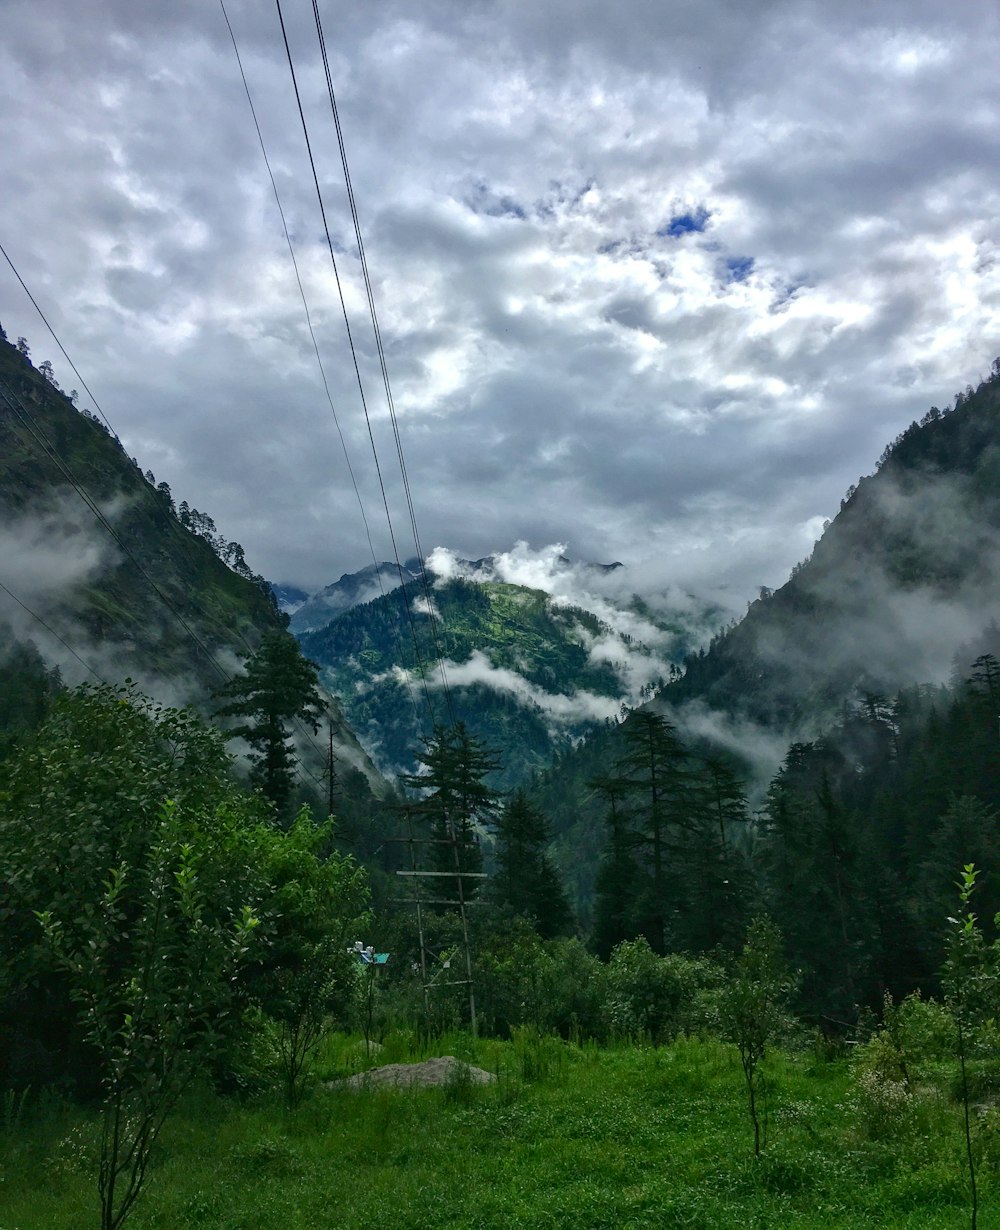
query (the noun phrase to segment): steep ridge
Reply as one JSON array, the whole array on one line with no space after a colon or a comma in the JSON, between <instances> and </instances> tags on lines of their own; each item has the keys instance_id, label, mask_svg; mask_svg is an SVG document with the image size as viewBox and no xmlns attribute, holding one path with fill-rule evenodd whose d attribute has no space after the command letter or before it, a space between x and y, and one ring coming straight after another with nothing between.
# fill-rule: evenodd
<instances>
[{"instance_id":1,"label":"steep ridge","mask_svg":"<svg viewBox=\"0 0 1000 1230\"><path fill-rule=\"evenodd\" d=\"M745 719L799 738L820 730L844 700L861 691L890 691L910 683L945 680L962 645L976 640L1000 609L1000 375L995 371L990 380L956 399L956 408L944 414L933 408L919 424L913 424L885 451L876 472L853 487L807 561L796 568L786 585L752 603L745 617L687 662L683 676L663 689L656 701L681 713L686 705L705 706L732 719Z\"/></svg>"},{"instance_id":2,"label":"steep ridge","mask_svg":"<svg viewBox=\"0 0 1000 1230\"><path fill-rule=\"evenodd\" d=\"M58 666L69 683L93 678L88 668L110 683L130 677L161 701L209 707L211 690L239 668L239 659L256 648L264 631L284 624L268 586L247 568L237 544L223 544L238 571L219 558L220 541L191 531L180 522L167 484L156 486L101 423L76 407L19 349L0 338L0 556L4 560L1 579L11 594L0 593L0 615L6 644L34 642L49 666ZM335 759L377 781L374 769L330 697L335 733ZM101 524L85 495L111 527Z\"/></svg>"},{"instance_id":3,"label":"steep ridge","mask_svg":"<svg viewBox=\"0 0 1000 1230\"><path fill-rule=\"evenodd\" d=\"M953 410L931 409L921 422L911 424L884 452L875 473L853 486L813 551L781 588L752 602L745 616L687 659L683 674L666 684L647 705L675 723L691 750L725 754L761 796L792 742L818 738L851 702L889 697L906 686L964 677L973 659L996 641L1000 612L1000 365L995 364L989 380L957 397ZM604 803L588 783L611 772L625 750L621 729L604 729L562 755L550 771L536 777L532 793L553 824L555 856L579 906L589 902L596 858L605 840Z\"/></svg>"},{"instance_id":4,"label":"steep ridge","mask_svg":"<svg viewBox=\"0 0 1000 1230\"><path fill-rule=\"evenodd\" d=\"M291 614L290 628L297 636L324 628L335 618L356 606L365 604L393 591L400 586L400 571L405 584L415 583L418 578L418 561L408 561L401 569L392 563L383 560L379 565L372 564L354 573L345 573L335 582L305 599Z\"/></svg>"}]
</instances>

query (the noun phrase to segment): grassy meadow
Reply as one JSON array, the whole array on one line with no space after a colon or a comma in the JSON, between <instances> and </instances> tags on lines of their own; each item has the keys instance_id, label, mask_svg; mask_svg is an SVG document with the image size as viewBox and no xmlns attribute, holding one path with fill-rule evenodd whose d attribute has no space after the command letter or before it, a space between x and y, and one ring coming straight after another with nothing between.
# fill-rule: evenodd
<instances>
[{"instance_id":1,"label":"grassy meadow","mask_svg":"<svg viewBox=\"0 0 1000 1230\"><path fill-rule=\"evenodd\" d=\"M903 1096L897 1086L858 1078L856 1063L816 1052L774 1053L768 1062L767 1145L755 1161L736 1049L711 1041L681 1040L670 1046L579 1047L524 1030L509 1041L475 1040L458 1033L421 1046L412 1035L390 1035L378 1057L379 1064L451 1053L497 1074L496 1084L480 1087L459 1079L439 1088L398 1091L329 1089L324 1082L363 1068L363 1042L342 1036L330 1039L303 1103L292 1112L268 1093L240 1100L192 1089L163 1130L149 1187L126 1224L136 1230L327 1230L498 1230L502 1228L648 1230L677 1226L719 1230L753 1227L918 1227L924 1230L970 1225L960 1107L949 1094L947 1073ZM44 1094L5 1101L0 1148L0 1230L87 1230L97 1224L95 1122L84 1111ZM1000 1224L993 1112L980 1105L977 1129L981 1229Z\"/></svg>"}]
</instances>

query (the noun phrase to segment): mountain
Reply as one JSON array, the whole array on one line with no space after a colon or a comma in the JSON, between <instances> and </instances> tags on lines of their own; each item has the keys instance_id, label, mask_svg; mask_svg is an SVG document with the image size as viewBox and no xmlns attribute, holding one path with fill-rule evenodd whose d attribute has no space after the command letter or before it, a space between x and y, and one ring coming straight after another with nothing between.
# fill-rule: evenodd
<instances>
[{"instance_id":1,"label":"mountain","mask_svg":"<svg viewBox=\"0 0 1000 1230\"><path fill-rule=\"evenodd\" d=\"M623 704L638 704L696 643L709 617L658 613L636 596L593 601L602 615L542 590L501 580L494 556L468 562L449 555L449 575L428 571L429 591L413 583L343 611L319 630L298 633L304 653L320 665L325 684L343 699L345 714L374 758L386 771L413 770L413 754L428 726L428 705L438 723L461 719L476 737L501 752L503 768L497 780L503 788L519 784L583 735L618 715ZM342 599L362 591L373 570L346 575L332 587ZM564 564L603 576L622 565L576 565ZM432 664L443 658L443 674Z\"/></svg>"},{"instance_id":2,"label":"mountain","mask_svg":"<svg viewBox=\"0 0 1000 1230\"><path fill-rule=\"evenodd\" d=\"M386 561L369 565L354 573L344 573L339 579L312 595L293 586L272 586L280 606L291 617L290 628L298 635L323 628L340 614L393 592L401 585L421 584L421 560L413 558L400 565ZM504 581L498 555L490 555L473 561L452 557L452 561L459 574L475 581ZM620 561L609 564L589 563L579 564L560 554L555 561L566 569L576 568L603 577L624 567ZM425 566L433 573L433 566L429 563Z\"/></svg>"},{"instance_id":3,"label":"mountain","mask_svg":"<svg viewBox=\"0 0 1000 1230\"><path fill-rule=\"evenodd\" d=\"M975 643L1000 610L1000 374L995 365L991 379L957 398L954 409L944 413L936 408L905 430L885 451L875 472L852 487L808 559L795 568L787 584L752 603L744 619L718 636L706 650L689 659L684 674L661 691L657 701L680 714L714 713L731 726L742 721L799 739L819 733L844 701L863 692L891 692L910 683L945 681L964 645Z\"/></svg>"},{"instance_id":4,"label":"mountain","mask_svg":"<svg viewBox=\"0 0 1000 1230\"><path fill-rule=\"evenodd\" d=\"M223 541L210 518L182 503L177 510L168 486L145 473L98 420L76 407L43 370L36 370L25 351L0 338L0 556L4 563L0 601L0 659L21 660L29 643L36 645L46 666L59 668L67 682L98 678L117 684L129 676L164 703L192 703L208 709L212 690L238 669L239 658L255 650L264 631L284 623L267 584L247 568L240 545ZM359 770L377 784L379 777L331 699L336 759L344 772ZM302 750L321 770L325 749L315 750L306 739Z\"/></svg>"},{"instance_id":5,"label":"mountain","mask_svg":"<svg viewBox=\"0 0 1000 1230\"><path fill-rule=\"evenodd\" d=\"M419 561L410 560L400 568L386 561L368 566L354 573L344 573L338 580L311 596L305 594L305 599L291 614L290 628L298 636L324 627L333 619L356 606L366 604L398 588L401 583L412 584L419 579Z\"/></svg>"},{"instance_id":6,"label":"mountain","mask_svg":"<svg viewBox=\"0 0 1000 1230\"><path fill-rule=\"evenodd\" d=\"M956 397L954 408L944 412L934 407L887 447L875 471L851 488L808 559L794 568L787 584L752 601L746 614L686 660L684 672L669 681L647 705L674 721L690 749L727 755L761 796L792 743L820 739L858 701L879 712L901 688L966 676L974 659L997 643L1000 614L1000 361L987 382ZM602 730L566 753L534 785L534 798L550 818L555 837L554 854L580 905L591 898L595 865L606 838L605 807L588 783L612 771L625 750L621 728Z\"/></svg>"},{"instance_id":7,"label":"mountain","mask_svg":"<svg viewBox=\"0 0 1000 1230\"><path fill-rule=\"evenodd\" d=\"M270 587L276 600L279 610L290 616L299 609L310 597L309 592L293 585L272 583Z\"/></svg>"}]
</instances>

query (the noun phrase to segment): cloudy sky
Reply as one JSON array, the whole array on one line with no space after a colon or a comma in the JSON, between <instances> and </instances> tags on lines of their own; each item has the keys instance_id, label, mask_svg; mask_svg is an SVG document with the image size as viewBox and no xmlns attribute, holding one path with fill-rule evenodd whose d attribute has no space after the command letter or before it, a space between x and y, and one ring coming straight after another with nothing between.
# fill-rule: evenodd
<instances>
[{"instance_id":1,"label":"cloudy sky","mask_svg":"<svg viewBox=\"0 0 1000 1230\"><path fill-rule=\"evenodd\" d=\"M474 557L515 543L565 544L573 557L625 561L637 577L730 593L737 605L760 584L779 585L855 480L909 421L983 376L1000 350L1000 120L996 83L1000 22L995 4L622 0L377 0L351 5L320 3L422 544ZM250 564L275 580L316 587L371 559L223 14L213 0L7 0L0 68L5 88L0 238L131 454L245 546ZM229 9L287 218L333 397L380 559L390 554L385 519L274 6L267 0L230 0ZM282 0L402 557L413 553L309 3ZM22 333L67 390L78 383L6 266L0 267L0 318L11 339Z\"/></svg>"}]
</instances>

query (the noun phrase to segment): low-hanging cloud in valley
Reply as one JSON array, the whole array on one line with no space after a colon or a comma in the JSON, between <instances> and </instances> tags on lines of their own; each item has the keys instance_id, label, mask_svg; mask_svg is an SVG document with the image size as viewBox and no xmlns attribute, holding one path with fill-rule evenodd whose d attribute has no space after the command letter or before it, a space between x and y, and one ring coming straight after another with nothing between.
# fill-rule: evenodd
<instances>
[{"instance_id":1,"label":"low-hanging cloud in valley","mask_svg":"<svg viewBox=\"0 0 1000 1230\"><path fill-rule=\"evenodd\" d=\"M97 526L74 492L52 494L42 503L31 506L0 524L0 559L4 584L28 606L45 609L69 595L73 588L90 580L118 556L118 550L108 535ZM105 515L113 522L121 512L119 504L106 510Z\"/></svg>"},{"instance_id":2,"label":"low-hanging cloud in valley","mask_svg":"<svg viewBox=\"0 0 1000 1230\"><path fill-rule=\"evenodd\" d=\"M553 728L564 728L597 722L617 716L621 707L621 701L580 689L568 694L550 692L533 684L516 671L494 665L483 651L475 649L466 661L459 663L443 660L443 674L436 672L428 675L427 685L433 689L441 689L445 678L450 688L481 686L509 696L537 710ZM414 686L417 680L414 674L396 666L390 676L398 683ZM370 682L377 684L385 677L379 675Z\"/></svg>"},{"instance_id":3,"label":"low-hanging cloud in valley","mask_svg":"<svg viewBox=\"0 0 1000 1230\"><path fill-rule=\"evenodd\" d=\"M669 673L671 664L679 664L687 652L701 644L713 632L721 614L675 586L656 587L655 581L615 562L600 564L569 560L566 543L551 544L536 550L521 540L510 551L501 551L478 561L465 561L449 548L437 547L426 560L439 585L457 577L478 582L499 582L528 587L545 593L554 610L582 610L596 617L602 626L597 633L577 621L571 632L586 648L591 666L610 665L620 678L620 700L634 706ZM647 607L660 615L660 622L646 614ZM642 587L641 601L637 602L636 587Z\"/></svg>"},{"instance_id":4,"label":"low-hanging cloud in valley","mask_svg":"<svg viewBox=\"0 0 1000 1230\"><path fill-rule=\"evenodd\" d=\"M635 597L669 619L694 631L703 629L707 603L669 580L661 562L654 559L627 566L618 561L595 562L569 559L569 546L563 541L536 548L521 539L511 549L498 551L479 561L466 561L450 548L438 547L428 555L427 566L442 580L460 577L476 581L495 581L524 586L547 593L555 606L580 608L593 614L621 637L627 637L658 650L669 651L676 635L629 605Z\"/></svg>"},{"instance_id":5,"label":"low-hanging cloud in valley","mask_svg":"<svg viewBox=\"0 0 1000 1230\"><path fill-rule=\"evenodd\" d=\"M683 731L744 757L755 767L756 785L766 784L792 742L820 738L837 719L842 701L857 702L866 691L882 692L889 699L906 686L945 683L967 674L985 632L1000 621L1000 544L996 538L997 506L989 456L976 473L888 469L864 481L852 501L818 544L812 558L788 586L798 596L790 604L782 594L754 605L745 625L735 630L719 678L707 674L709 690L721 681L714 705L702 696L672 704L668 696L654 703ZM784 720L760 720L751 714L767 712L775 701L785 714ZM739 678L726 682L726 672L736 669Z\"/></svg>"}]
</instances>

